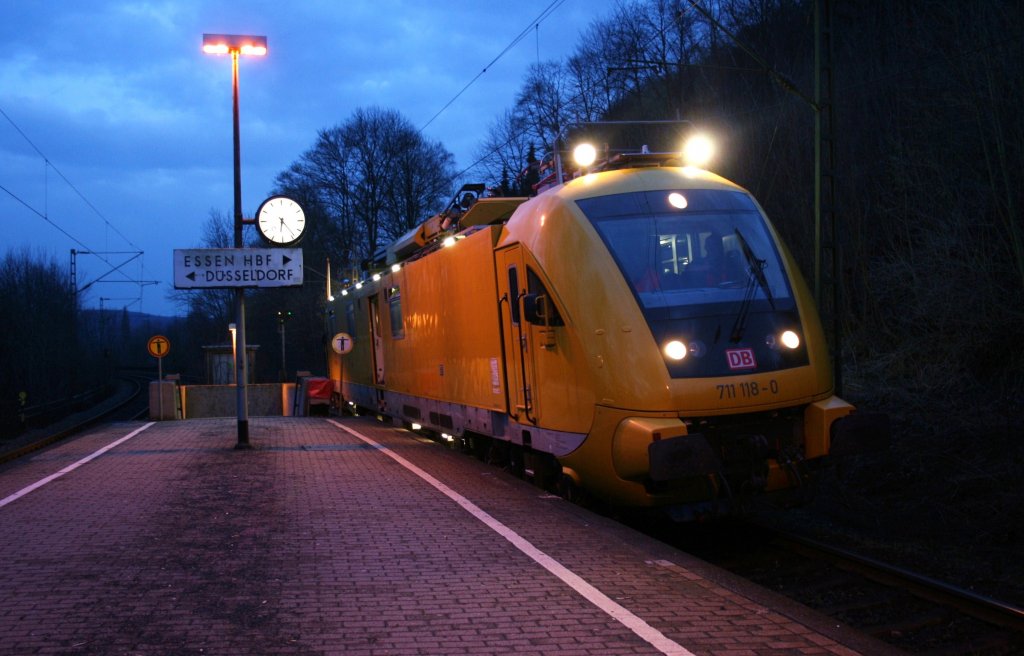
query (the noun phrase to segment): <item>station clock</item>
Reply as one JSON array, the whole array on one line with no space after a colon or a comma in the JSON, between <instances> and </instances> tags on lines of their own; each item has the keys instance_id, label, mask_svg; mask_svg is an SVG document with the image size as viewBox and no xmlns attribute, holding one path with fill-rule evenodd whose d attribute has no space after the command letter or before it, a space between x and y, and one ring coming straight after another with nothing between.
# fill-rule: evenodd
<instances>
[{"instance_id":1,"label":"station clock","mask_svg":"<svg viewBox=\"0 0 1024 656\"><path fill-rule=\"evenodd\" d=\"M301 240L305 233L306 221L303 209L296 201L288 197L279 195L268 198L261 204L256 214L255 221L259 234L264 241L273 246L293 246Z\"/></svg>"}]
</instances>

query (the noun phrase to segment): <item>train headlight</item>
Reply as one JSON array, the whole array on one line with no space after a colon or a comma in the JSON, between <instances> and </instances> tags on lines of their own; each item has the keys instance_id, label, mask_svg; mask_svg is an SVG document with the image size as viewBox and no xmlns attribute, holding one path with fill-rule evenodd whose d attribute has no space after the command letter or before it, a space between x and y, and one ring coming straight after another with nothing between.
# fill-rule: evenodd
<instances>
[{"instance_id":1,"label":"train headlight","mask_svg":"<svg viewBox=\"0 0 1024 656\"><path fill-rule=\"evenodd\" d=\"M780 339L782 345L790 349L795 349L799 347L801 342L800 337L795 331L787 330L781 334Z\"/></svg>"},{"instance_id":2,"label":"train headlight","mask_svg":"<svg viewBox=\"0 0 1024 656\"><path fill-rule=\"evenodd\" d=\"M398 263L396 263L391 266L391 271L394 273L398 273L401 269L401 265Z\"/></svg>"},{"instance_id":3,"label":"train headlight","mask_svg":"<svg viewBox=\"0 0 1024 656\"><path fill-rule=\"evenodd\" d=\"M593 145L588 143L584 143L579 145L574 149L573 154L574 161L581 167L589 167L596 159L597 152Z\"/></svg>"},{"instance_id":4,"label":"train headlight","mask_svg":"<svg viewBox=\"0 0 1024 656\"><path fill-rule=\"evenodd\" d=\"M668 195L668 201L670 205L678 209L684 209L687 207L688 203L684 195L678 192L673 192Z\"/></svg>"},{"instance_id":5,"label":"train headlight","mask_svg":"<svg viewBox=\"0 0 1024 656\"><path fill-rule=\"evenodd\" d=\"M455 236L449 236L444 239L442 243L444 247L450 247L455 245L456 241Z\"/></svg>"},{"instance_id":6,"label":"train headlight","mask_svg":"<svg viewBox=\"0 0 1024 656\"><path fill-rule=\"evenodd\" d=\"M684 163L688 166L703 168L709 163L714 153L714 145L710 138L702 134L697 134L687 140L684 145L682 153Z\"/></svg>"},{"instance_id":7,"label":"train headlight","mask_svg":"<svg viewBox=\"0 0 1024 656\"><path fill-rule=\"evenodd\" d=\"M376 282L381 280L381 275L378 273L374 273L372 277L372 280Z\"/></svg>"},{"instance_id":8,"label":"train headlight","mask_svg":"<svg viewBox=\"0 0 1024 656\"><path fill-rule=\"evenodd\" d=\"M684 359L689 351L686 344L678 340L672 340L665 344L663 351L666 356L670 359L679 361Z\"/></svg>"}]
</instances>

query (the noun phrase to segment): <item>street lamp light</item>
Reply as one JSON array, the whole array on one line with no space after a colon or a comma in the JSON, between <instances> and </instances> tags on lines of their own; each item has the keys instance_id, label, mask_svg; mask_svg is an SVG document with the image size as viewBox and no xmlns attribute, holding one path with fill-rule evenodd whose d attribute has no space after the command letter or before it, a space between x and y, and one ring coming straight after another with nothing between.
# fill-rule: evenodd
<instances>
[{"instance_id":1,"label":"street lamp light","mask_svg":"<svg viewBox=\"0 0 1024 656\"><path fill-rule=\"evenodd\" d=\"M207 54L237 54L263 56L267 54L267 41L266 36L217 34L203 34L203 51Z\"/></svg>"},{"instance_id":2,"label":"street lamp light","mask_svg":"<svg viewBox=\"0 0 1024 656\"><path fill-rule=\"evenodd\" d=\"M267 52L267 40L265 36L218 34L203 34L203 52L209 54L226 54L232 57L233 124L234 170L234 248L242 248L244 244L242 235L243 221L241 205L239 107L238 63L240 55L255 56L265 56ZM235 357L238 427L236 448L242 449L249 448L247 396L247 371L244 288L237 287L236 294L237 347Z\"/></svg>"}]
</instances>

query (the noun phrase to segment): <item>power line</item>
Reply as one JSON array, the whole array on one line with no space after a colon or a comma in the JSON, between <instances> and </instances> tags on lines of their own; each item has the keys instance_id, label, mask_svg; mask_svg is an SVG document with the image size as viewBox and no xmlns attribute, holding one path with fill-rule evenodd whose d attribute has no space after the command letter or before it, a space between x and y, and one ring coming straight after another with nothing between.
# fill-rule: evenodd
<instances>
[{"instance_id":1,"label":"power line","mask_svg":"<svg viewBox=\"0 0 1024 656\"><path fill-rule=\"evenodd\" d=\"M138 250L142 250L117 229L84 195L49 159L39 148L2 108L0 108L0 113L35 151L44 161L47 167L52 168L60 177L79 197L104 223L107 227L111 229L127 243L132 247Z\"/></svg>"},{"instance_id":2,"label":"power line","mask_svg":"<svg viewBox=\"0 0 1024 656\"><path fill-rule=\"evenodd\" d=\"M118 270L128 262L116 265L102 255L105 254L93 251L90 251L88 246L65 230L44 214L1 184L0 189L16 201L48 223L72 241L85 249L83 252L94 255L111 267L111 271L104 274L99 279L95 280L81 290L75 290L76 292L81 291L96 282L101 281L103 277L115 271L125 275ZM140 301L141 299L141 289L144 284L151 284L155 281L136 281L126 277L126 282L140 285Z\"/></svg>"},{"instance_id":3,"label":"power line","mask_svg":"<svg viewBox=\"0 0 1024 656\"><path fill-rule=\"evenodd\" d=\"M553 0L541 13L537 18L532 21L489 63L434 115L419 129L420 134L445 111L483 75L510 50L529 34L531 29L538 28L541 23L563 4L567 0Z\"/></svg>"},{"instance_id":4,"label":"power line","mask_svg":"<svg viewBox=\"0 0 1024 656\"><path fill-rule=\"evenodd\" d=\"M43 213L38 210L1 184L0 189L6 193L29 210L41 218L71 240L84 248L88 249L89 247L69 233L50 219ZM109 261L103 260L109 265L113 266Z\"/></svg>"},{"instance_id":5,"label":"power line","mask_svg":"<svg viewBox=\"0 0 1024 656\"><path fill-rule=\"evenodd\" d=\"M51 167L70 189L102 220L106 227L114 232L141 255L143 251L112 224L86 196L50 160L25 132L1 107L0 113L14 129L37 154L44 161L44 184L46 188L44 195L44 211L40 211L31 205L5 186L0 185L0 189L27 209L38 216L76 244L105 263L111 270L93 282L101 281L109 273L116 272L125 277L125 281L139 284L139 300L141 303L143 286L152 282L140 280L145 271L144 261L140 260L140 273L139 280L134 280L119 270L125 264L115 265L100 252L93 250L49 217L48 206L48 172Z\"/></svg>"},{"instance_id":6,"label":"power line","mask_svg":"<svg viewBox=\"0 0 1024 656\"><path fill-rule=\"evenodd\" d=\"M518 138L526 134L530 129L525 127L520 133L513 135L503 144L496 146L487 153L478 158L476 162L468 166L458 173L455 177L458 178L464 175L469 171L473 169L501 150L506 147ZM681 25L680 22L686 14L688 10L684 8L676 13L673 19L669 23L659 30L646 41L645 48L663 36L668 30L676 25ZM570 105L580 99L585 94L585 90L581 89L578 93L566 100L566 104ZM541 15L542 17L537 22L535 26L539 33L539 27L540 21L547 17L553 9L550 7ZM524 33L529 31L530 27L528 27L519 36L502 54L505 52L522 38ZM649 64L655 64L659 62L643 62ZM469 83L471 84L475 82L476 78ZM538 49L539 47L539 34L538 36ZM611 68L610 67L609 71L616 70ZM450 104L456 99L454 99L448 103ZM633 69L637 67L629 67ZM560 6L561 2L557 4ZM621 69L625 71L625 68ZM485 70L482 72L486 72L486 68ZM483 74L481 74L476 77L478 77ZM444 109L440 110L444 112ZM466 88L468 88L468 84ZM461 95L461 91L459 95Z\"/></svg>"}]
</instances>

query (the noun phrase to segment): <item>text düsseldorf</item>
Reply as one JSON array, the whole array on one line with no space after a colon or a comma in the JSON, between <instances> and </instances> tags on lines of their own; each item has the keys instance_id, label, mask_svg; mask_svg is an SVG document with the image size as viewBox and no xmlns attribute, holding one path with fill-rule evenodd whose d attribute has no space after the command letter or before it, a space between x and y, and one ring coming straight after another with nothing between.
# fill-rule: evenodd
<instances>
[{"instance_id":1,"label":"text d\u00fcsseldorf","mask_svg":"<svg viewBox=\"0 0 1024 656\"><path fill-rule=\"evenodd\" d=\"M256 269L247 269L245 270L208 270L200 273L205 282L251 282L274 281L293 281L295 271L291 269L270 269L266 270Z\"/></svg>"}]
</instances>

